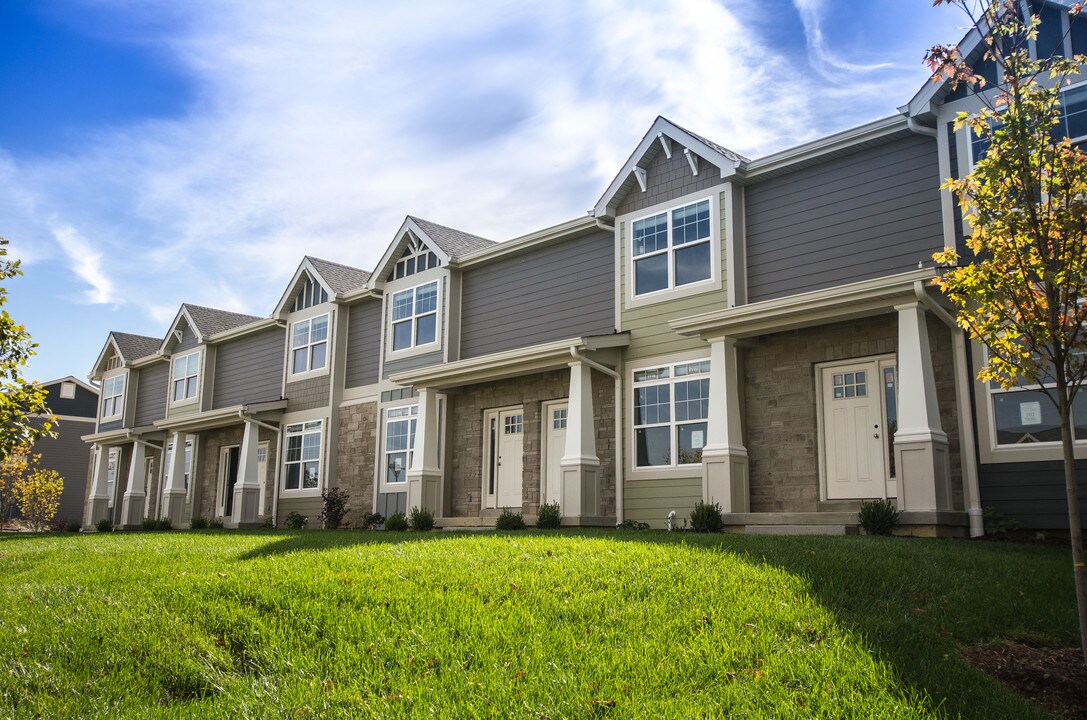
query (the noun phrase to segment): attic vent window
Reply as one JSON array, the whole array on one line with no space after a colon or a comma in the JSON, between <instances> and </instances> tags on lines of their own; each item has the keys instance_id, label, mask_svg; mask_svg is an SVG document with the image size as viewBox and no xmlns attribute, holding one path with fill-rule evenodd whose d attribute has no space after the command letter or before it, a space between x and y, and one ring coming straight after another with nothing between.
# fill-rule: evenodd
<instances>
[{"instance_id":1,"label":"attic vent window","mask_svg":"<svg viewBox=\"0 0 1087 720\"><path fill-rule=\"evenodd\" d=\"M328 301L328 295L322 286L311 278L307 278L305 285L296 297L292 308L292 312L303 310Z\"/></svg>"},{"instance_id":2,"label":"attic vent window","mask_svg":"<svg viewBox=\"0 0 1087 720\"><path fill-rule=\"evenodd\" d=\"M408 245L397 262L388 279L391 280L403 278L439 266L440 262L437 256L423 243L413 235L409 235Z\"/></svg>"},{"instance_id":3,"label":"attic vent window","mask_svg":"<svg viewBox=\"0 0 1087 720\"><path fill-rule=\"evenodd\" d=\"M72 382L62 382L60 388L59 397L62 399L74 399L76 392L76 384Z\"/></svg>"},{"instance_id":4,"label":"attic vent window","mask_svg":"<svg viewBox=\"0 0 1087 720\"><path fill-rule=\"evenodd\" d=\"M106 362L106 371L117 369L121 367L121 361L120 357L116 355L112 355Z\"/></svg>"}]
</instances>

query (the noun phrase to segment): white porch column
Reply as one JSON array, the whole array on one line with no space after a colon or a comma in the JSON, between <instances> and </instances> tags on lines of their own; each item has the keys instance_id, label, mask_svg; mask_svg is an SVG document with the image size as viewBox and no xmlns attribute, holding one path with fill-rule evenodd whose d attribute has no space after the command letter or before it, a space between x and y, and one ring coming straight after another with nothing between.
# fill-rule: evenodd
<instances>
[{"instance_id":1,"label":"white porch column","mask_svg":"<svg viewBox=\"0 0 1087 720\"><path fill-rule=\"evenodd\" d=\"M173 450L162 495L162 507L159 514L161 518L169 519L174 527L179 527L183 521L183 513L187 492L184 484L185 462L185 447L187 440L187 435L183 432L175 432L172 440Z\"/></svg>"},{"instance_id":2,"label":"white porch column","mask_svg":"<svg viewBox=\"0 0 1087 720\"><path fill-rule=\"evenodd\" d=\"M898 353L897 364L899 377L898 428L894 437L894 448L898 489L898 506L905 511L939 511L951 509L951 494L949 449L947 437L941 426L931 356L925 310L919 301L895 306L898 313Z\"/></svg>"},{"instance_id":3,"label":"white porch column","mask_svg":"<svg viewBox=\"0 0 1087 720\"><path fill-rule=\"evenodd\" d=\"M703 502L720 504L724 513L749 513L748 455L742 439L740 396L742 389L739 377L737 342L733 337L710 338L711 352L711 369L706 444L702 453L703 475Z\"/></svg>"},{"instance_id":4,"label":"white porch column","mask_svg":"<svg viewBox=\"0 0 1087 720\"><path fill-rule=\"evenodd\" d=\"M564 506L561 510L564 518L575 518L598 515L600 461L596 453L594 410L592 397L591 366L582 362L570 362L570 382L564 454L560 462L562 473L562 495Z\"/></svg>"},{"instance_id":5,"label":"white porch column","mask_svg":"<svg viewBox=\"0 0 1087 720\"><path fill-rule=\"evenodd\" d=\"M87 501L85 512L84 529L94 528L97 522L107 517L109 501L107 486L108 480L109 447L99 444L94 444L96 454L93 469L91 491Z\"/></svg>"},{"instance_id":6,"label":"white porch column","mask_svg":"<svg viewBox=\"0 0 1087 720\"><path fill-rule=\"evenodd\" d=\"M238 474L233 491L232 510L229 526L234 528L255 527L259 526L258 518L261 510L258 506L260 493L260 484L265 479L258 477L259 426L255 423L247 420L244 424L243 437L239 453Z\"/></svg>"},{"instance_id":7,"label":"white porch column","mask_svg":"<svg viewBox=\"0 0 1087 720\"><path fill-rule=\"evenodd\" d=\"M144 514L144 506L146 501L145 478L145 462L146 452L144 443L137 441L133 443L133 449L129 469L127 488L122 497L121 529L138 529L141 525Z\"/></svg>"},{"instance_id":8,"label":"white porch column","mask_svg":"<svg viewBox=\"0 0 1087 720\"><path fill-rule=\"evenodd\" d=\"M437 515L441 513L441 472L438 466L438 449L439 427L438 405L436 392L429 388L419 388L418 393L419 410L411 465L407 472L408 491L406 504L408 511L415 507L431 510Z\"/></svg>"}]
</instances>

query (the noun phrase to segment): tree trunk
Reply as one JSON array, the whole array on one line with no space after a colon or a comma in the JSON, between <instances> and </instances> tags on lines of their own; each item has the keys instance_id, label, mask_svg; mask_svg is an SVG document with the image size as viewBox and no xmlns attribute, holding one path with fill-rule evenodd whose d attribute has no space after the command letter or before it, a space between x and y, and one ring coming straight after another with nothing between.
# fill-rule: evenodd
<instances>
[{"instance_id":1,"label":"tree trunk","mask_svg":"<svg viewBox=\"0 0 1087 720\"><path fill-rule=\"evenodd\" d=\"M1058 379L1059 402L1058 407L1061 424L1064 472L1068 506L1069 524L1080 635L1081 650L1087 666L1087 572L1085 574L1083 535L1078 493L1068 392L1068 388Z\"/></svg>"}]
</instances>

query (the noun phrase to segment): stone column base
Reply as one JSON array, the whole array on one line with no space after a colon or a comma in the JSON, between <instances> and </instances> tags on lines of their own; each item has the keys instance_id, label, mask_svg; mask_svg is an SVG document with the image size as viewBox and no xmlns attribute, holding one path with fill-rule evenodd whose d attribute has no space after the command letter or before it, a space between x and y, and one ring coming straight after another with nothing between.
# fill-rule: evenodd
<instances>
[{"instance_id":1,"label":"stone column base","mask_svg":"<svg viewBox=\"0 0 1087 720\"><path fill-rule=\"evenodd\" d=\"M703 501L707 503L719 503L723 513L742 513L749 512L750 500L747 453L745 448L712 447L708 446L703 449L702 459L703 473Z\"/></svg>"},{"instance_id":2,"label":"stone column base","mask_svg":"<svg viewBox=\"0 0 1087 720\"><path fill-rule=\"evenodd\" d=\"M168 519L174 528L182 527L184 507L187 493L184 489L167 489L163 494L162 512L159 517Z\"/></svg>"},{"instance_id":3,"label":"stone column base","mask_svg":"<svg viewBox=\"0 0 1087 720\"><path fill-rule=\"evenodd\" d=\"M141 529L143 519L146 497L146 493L129 493L125 492L123 496L120 528L124 530Z\"/></svg>"},{"instance_id":4,"label":"stone column base","mask_svg":"<svg viewBox=\"0 0 1087 720\"><path fill-rule=\"evenodd\" d=\"M949 448L947 440L933 435L926 438L913 439L896 436L894 446L898 492L898 507L905 512L928 511L946 511L952 509L952 502Z\"/></svg>"},{"instance_id":5,"label":"stone column base","mask_svg":"<svg viewBox=\"0 0 1087 720\"><path fill-rule=\"evenodd\" d=\"M409 470L407 476L407 495L406 510L409 515L414 506L432 511L437 518L441 513L441 492L442 476L440 471L423 469L419 471L415 470Z\"/></svg>"},{"instance_id":6,"label":"stone column base","mask_svg":"<svg viewBox=\"0 0 1087 720\"><path fill-rule=\"evenodd\" d=\"M233 492L233 509L232 516L224 523L226 527L233 528L252 527L260 525L258 519L259 487L253 486L236 485Z\"/></svg>"},{"instance_id":7,"label":"stone column base","mask_svg":"<svg viewBox=\"0 0 1087 720\"><path fill-rule=\"evenodd\" d=\"M104 496L92 497L88 499L84 527L85 530L94 530L97 523L101 520L107 518L109 513L108 498Z\"/></svg>"},{"instance_id":8,"label":"stone column base","mask_svg":"<svg viewBox=\"0 0 1087 720\"><path fill-rule=\"evenodd\" d=\"M597 516L599 511L599 485L600 463L596 458L579 458L568 460L564 458L560 463L562 471L562 491L563 505L560 509L564 518L576 518Z\"/></svg>"}]
</instances>

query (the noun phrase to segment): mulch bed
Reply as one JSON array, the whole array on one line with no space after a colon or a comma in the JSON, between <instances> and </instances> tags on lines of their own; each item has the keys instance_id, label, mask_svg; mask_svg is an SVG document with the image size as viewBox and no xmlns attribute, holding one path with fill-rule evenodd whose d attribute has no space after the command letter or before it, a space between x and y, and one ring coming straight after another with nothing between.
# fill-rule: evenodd
<instances>
[{"instance_id":1,"label":"mulch bed","mask_svg":"<svg viewBox=\"0 0 1087 720\"><path fill-rule=\"evenodd\" d=\"M994 677L1005 686L1039 704L1058 717L1081 720L1087 720L1087 668L1080 648L1059 648L1041 647L1020 641L985 645L966 649L963 654L970 664Z\"/></svg>"}]
</instances>

